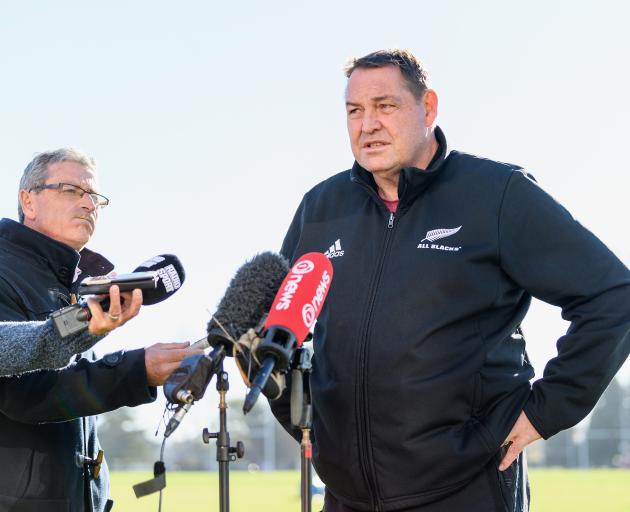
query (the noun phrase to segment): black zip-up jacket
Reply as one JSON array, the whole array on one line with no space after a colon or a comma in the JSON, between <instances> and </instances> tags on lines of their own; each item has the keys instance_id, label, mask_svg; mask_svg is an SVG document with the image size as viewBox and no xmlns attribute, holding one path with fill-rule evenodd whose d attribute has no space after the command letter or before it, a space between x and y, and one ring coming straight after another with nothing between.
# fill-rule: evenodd
<instances>
[{"instance_id":1,"label":"black zip-up jacket","mask_svg":"<svg viewBox=\"0 0 630 512\"><path fill-rule=\"evenodd\" d=\"M108 472L105 462L98 478L93 478L88 467L81 463L85 457L95 459L100 448L96 432L96 415L125 406L133 406L154 401L157 390L147 384L143 349L110 354L97 361L92 352L83 354L67 367L59 370L40 370L16 377L0 378L0 511L41 512L75 512L108 510ZM79 261L79 254L71 248L8 218L0 222L0 321L44 320L53 311L68 305L75 269ZM111 264L97 254L84 250L81 257L96 266L96 275L112 270ZM85 261L80 266L86 271Z\"/></svg>"},{"instance_id":2,"label":"black zip-up jacket","mask_svg":"<svg viewBox=\"0 0 630 512\"><path fill-rule=\"evenodd\" d=\"M400 175L398 211L391 215L378 196L372 175L358 165L319 184L305 195L286 236L281 252L292 261L308 251L327 251L335 268L330 292L315 328L311 388L313 404L314 463L321 478L339 501L361 510L393 510L427 504L465 484L495 456L522 409L544 439L575 424L587 415L630 352L630 272L608 249L518 167L449 150L439 127L435 132L441 147L428 169L403 168ZM533 296L562 308L562 317L572 323L566 335L557 341L558 355L547 364L543 378L530 385L534 372L527 358L520 326ZM278 419L291 432L287 399L270 403Z\"/></svg>"}]
</instances>

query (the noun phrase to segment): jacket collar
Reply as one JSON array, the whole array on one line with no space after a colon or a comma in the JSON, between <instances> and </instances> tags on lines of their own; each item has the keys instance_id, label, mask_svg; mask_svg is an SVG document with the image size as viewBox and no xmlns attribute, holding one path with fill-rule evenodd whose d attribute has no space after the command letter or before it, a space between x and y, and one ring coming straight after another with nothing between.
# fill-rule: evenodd
<instances>
[{"instance_id":1,"label":"jacket collar","mask_svg":"<svg viewBox=\"0 0 630 512\"><path fill-rule=\"evenodd\" d=\"M450 151L444 134L440 127L437 125L434 132L438 143L438 150L426 170L415 167L406 167L402 169L398 186L398 194L401 209L405 207L409 204L428 187L435 177L442 169ZM372 174L363 168L355 161L350 173L351 180L368 186L374 193L378 197L377 187Z\"/></svg>"},{"instance_id":2,"label":"jacket collar","mask_svg":"<svg viewBox=\"0 0 630 512\"><path fill-rule=\"evenodd\" d=\"M66 288L71 289L75 277L76 267L80 268L82 276L95 275L103 275L113 270L114 266L104 256L84 248L80 253L68 246L22 224L4 217L0 222L0 238L22 249L26 257L31 256L44 265L48 266L59 282L63 284Z\"/></svg>"}]
</instances>

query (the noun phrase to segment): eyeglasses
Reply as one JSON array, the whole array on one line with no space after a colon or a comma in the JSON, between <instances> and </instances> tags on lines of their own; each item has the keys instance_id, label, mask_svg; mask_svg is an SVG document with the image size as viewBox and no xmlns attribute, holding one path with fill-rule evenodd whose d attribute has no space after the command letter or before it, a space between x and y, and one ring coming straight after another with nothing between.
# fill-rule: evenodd
<instances>
[{"instance_id":1,"label":"eyeglasses","mask_svg":"<svg viewBox=\"0 0 630 512\"><path fill-rule=\"evenodd\" d=\"M78 200L80 200L85 194L89 195L94 205L98 208L103 208L109 204L109 199L102 195L92 192L90 192L76 185L65 183L57 183L55 184L48 184L35 186L29 189L29 192L34 190L53 189L59 190L64 196Z\"/></svg>"}]
</instances>

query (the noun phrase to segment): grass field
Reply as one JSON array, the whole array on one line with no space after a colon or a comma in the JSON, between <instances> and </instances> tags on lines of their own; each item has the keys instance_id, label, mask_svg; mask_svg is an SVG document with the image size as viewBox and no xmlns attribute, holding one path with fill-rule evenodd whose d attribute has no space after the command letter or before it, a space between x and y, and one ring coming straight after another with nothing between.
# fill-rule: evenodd
<instances>
[{"instance_id":1,"label":"grass field","mask_svg":"<svg viewBox=\"0 0 630 512\"><path fill-rule=\"evenodd\" d=\"M630 470L578 470L540 469L530 471L532 490L532 501L531 512L630 512ZM266 472L250 473L233 470L230 474L231 512L300 512L299 472ZM179 512L218 511L218 477L217 473L190 472L167 472L167 487L164 492L162 512ZM111 475L112 496L116 503L114 510L121 512L156 512L158 507L157 494L136 500L131 486L152 476L146 472L116 472ZM321 502L314 502L313 511L319 512Z\"/></svg>"}]
</instances>

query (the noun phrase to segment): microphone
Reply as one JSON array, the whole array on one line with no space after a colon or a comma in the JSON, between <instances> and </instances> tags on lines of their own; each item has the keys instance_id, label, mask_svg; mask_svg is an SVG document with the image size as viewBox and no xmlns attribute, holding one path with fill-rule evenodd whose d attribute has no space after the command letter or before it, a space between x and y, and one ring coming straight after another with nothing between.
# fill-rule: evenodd
<instances>
[{"instance_id":1,"label":"microphone","mask_svg":"<svg viewBox=\"0 0 630 512\"><path fill-rule=\"evenodd\" d=\"M192 406L192 401L179 406L176 411L170 419L165 430L164 437L168 437L174 432L181 422L184 416L185 416Z\"/></svg>"},{"instance_id":2,"label":"microphone","mask_svg":"<svg viewBox=\"0 0 630 512\"><path fill-rule=\"evenodd\" d=\"M185 273L181 262L177 256L170 254L162 254L154 257L144 262L135 269L131 275L138 273L152 272L158 277L155 285L149 288L143 288L143 305L152 305L164 301L180 289L185 279ZM101 307L105 310L109 309L109 298L105 298L101 303Z\"/></svg>"},{"instance_id":3,"label":"microphone","mask_svg":"<svg viewBox=\"0 0 630 512\"><path fill-rule=\"evenodd\" d=\"M79 294L82 287L90 293L107 293L111 284L119 284L122 291L136 287L143 289L143 305L152 305L167 299L179 290L185 279L185 273L180 260L173 254L163 254L154 257L144 262L134 270L133 274L126 274L125 279L125 284L117 283L115 278L99 280L99 285L83 285L90 282L88 276L79 286ZM92 315L89 309L85 303L77 303L50 314L58 334L63 338L86 330ZM134 283L130 278L135 274L142 277L151 286L146 286L139 281ZM100 304L104 311L108 311L110 304L109 296L102 300ZM145 279L148 273L152 274L151 280ZM95 290L99 287L103 289Z\"/></svg>"},{"instance_id":4,"label":"microphone","mask_svg":"<svg viewBox=\"0 0 630 512\"><path fill-rule=\"evenodd\" d=\"M154 257L144 262L133 271L134 273L152 271L157 273L158 277L157 286L151 289L143 290L143 305L150 305L155 304L167 299L179 290L185 279L185 273L181 262L177 256L170 254L163 254Z\"/></svg>"},{"instance_id":5,"label":"microphone","mask_svg":"<svg viewBox=\"0 0 630 512\"><path fill-rule=\"evenodd\" d=\"M276 294L284 278L289 270L289 262L281 255L271 252L263 252L245 263L237 271L230 283L213 316L207 325L207 338L208 346L224 345L230 354L233 343L231 340L237 340L251 328L256 328L272 305Z\"/></svg>"},{"instance_id":6,"label":"microphone","mask_svg":"<svg viewBox=\"0 0 630 512\"><path fill-rule=\"evenodd\" d=\"M213 347L213 351L207 355L192 356L184 360L178 369L170 375L164 384L163 390L168 402L180 405L166 427L165 437L170 436L177 427L194 402L202 397L213 376L221 370L221 365L226 355L232 355L233 343L241 338L249 329L257 327L272 304L276 293L289 269L289 262L281 255L270 252L265 252L255 256L240 267L232 279L212 318L207 325L207 337L193 345L202 348ZM251 355L241 346L241 351L237 352L237 361L244 365Z\"/></svg>"},{"instance_id":7,"label":"microphone","mask_svg":"<svg viewBox=\"0 0 630 512\"><path fill-rule=\"evenodd\" d=\"M219 347L208 355L196 355L186 358L180 365L169 377L163 386L164 394L169 402L180 404L174 414L170 419L165 430L164 437L169 437L176 429L195 401L201 399L214 374L220 371L221 365L225 356L225 351L223 347Z\"/></svg>"},{"instance_id":8,"label":"microphone","mask_svg":"<svg viewBox=\"0 0 630 512\"><path fill-rule=\"evenodd\" d=\"M244 415L252 409L274 369L285 374L288 369L295 349L301 345L313 326L323 306L324 301L330 288L333 272L332 264L323 253L312 252L304 255L297 260L284 280L275 298L264 326L264 337L256 349L256 356L263 361L261 368L254 380L243 406Z\"/></svg>"}]
</instances>

